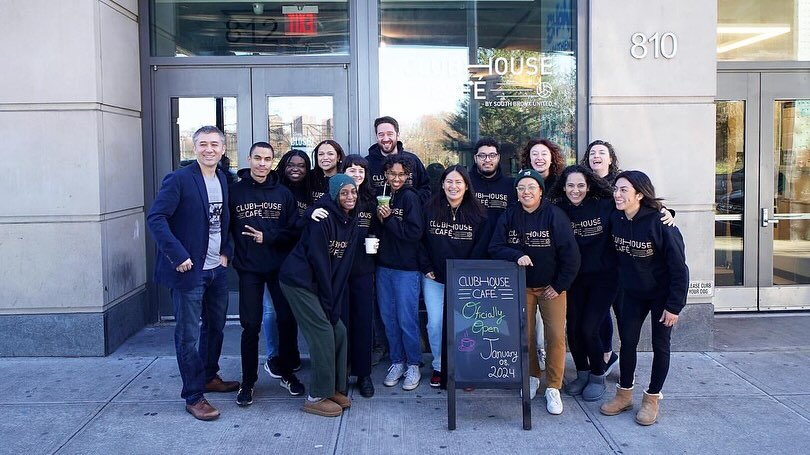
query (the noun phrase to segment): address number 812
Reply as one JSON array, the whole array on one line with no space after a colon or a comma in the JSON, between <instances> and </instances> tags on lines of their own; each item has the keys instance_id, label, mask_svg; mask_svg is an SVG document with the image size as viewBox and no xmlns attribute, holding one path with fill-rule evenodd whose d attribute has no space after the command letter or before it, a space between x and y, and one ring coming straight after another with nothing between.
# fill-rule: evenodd
<instances>
[{"instance_id":1,"label":"address number 812","mask_svg":"<svg viewBox=\"0 0 810 455\"><path fill-rule=\"evenodd\" d=\"M648 43L652 45L654 58L658 59L662 57L666 59L673 59L677 53L678 45L677 37L673 32L668 32L661 34L657 32L649 37L643 33L637 32L631 36L631 41L632 45L630 51L632 57L636 59L644 59L648 54Z\"/></svg>"}]
</instances>

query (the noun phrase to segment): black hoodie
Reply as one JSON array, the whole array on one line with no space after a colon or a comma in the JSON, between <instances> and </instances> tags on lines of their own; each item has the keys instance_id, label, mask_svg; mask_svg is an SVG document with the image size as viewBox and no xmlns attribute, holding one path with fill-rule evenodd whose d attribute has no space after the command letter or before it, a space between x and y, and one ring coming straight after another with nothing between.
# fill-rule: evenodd
<instances>
[{"instance_id":1,"label":"black hoodie","mask_svg":"<svg viewBox=\"0 0 810 455\"><path fill-rule=\"evenodd\" d=\"M544 287L550 285L559 293L568 290L576 276L580 265L580 256L569 219L562 210L543 198L539 207L532 213L527 212L520 203L511 207L498 219L489 247L489 253L493 258L515 262L524 255L528 255L534 265L526 268L526 287Z\"/></svg>"},{"instance_id":2,"label":"black hoodie","mask_svg":"<svg viewBox=\"0 0 810 455\"><path fill-rule=\"evenodd\" d=\"M347 214L330 198L321 204L329 213L328 217L318 222L310 220L306 225L299 241L284 262L279 275L279 280L289 286L306 289L317 295L324 311L333 325L339 320L344 299L347 295L347 282L350 273L358 239L357 223L354 213Z\"/></svg>"},{"instance_id":3,"label":"black hoodie","mask_svg":"<svg viewBox=\"0 0 810 455\"><path fill-rule=\"evenodd\" d=\"M477 166L473 165L469 170L470 180L476 197L487 210L490 223L495 223L503 212L509 207L517 203L517 198L514 179L503 175L499 166L493 176L489 178L481 174Z\"/></svg>"},{"instance_id":4,"label":"black hoodie","mask_svg":"<svg viewBox=\"0 0 810 455\"><path fill-rule=\"evenodd\" d=\"M484 220L474 225L457 221L441 222L437 220L437 214L430 212L430 200L424 207L424 235L420 250L421 257L420 265L423 275L433 271L435 277L435 281L442 284L446 284L446 259L483 259L487 257L487 248L489 243L491 230L489 228L490 224ZM450 213L450 206L444 197L442 209ZM458 207L459 212L464 207Z\"/></svg>"},{"instance_id":5,"label":"black hoodie","mask_svg":"<svg viewBox=\"0 0 810 455\"><path fill-rule=\"evenodd\" d=\"M610 279L615 281L616 267L616 254L610 234L610 218L615 209L615 204L612 199L599 199L592 197L587 197L577 206L571 204L567 197L563 196L556 203L566 214L571 222L574 235L578 245L581 257L581 264L579 270L579 275L597 273L603 274Z\"/></svg>"},{"instance_id":6,"label":"black hoodie","mask_svg":"<svg viewBox=\"0 0 810 455\"><path fill-rule=\"evenodd\" d=\"M411 169L406 185L411 186L419 196L422 203L426 202L431 195L430 180L424 166L419 157L412 153L405 150L402 143L398 140L397 145L398 153L409 160ZM369 170L371 181L372 187L376 195L382 195L383 187L386 180L384 173L383 164L387 156L383 155L377 143L368 148L368 154L367 158L369 165Z\"/></svg>"},{"instance_id":7,"label":"black hoodie","mask_svg":"<svg viewBox=\"0 0 810 455\"><path fill-rule=\"evenodd\" d=\"M665 310L678 315L685 305L689 282L689 271L686 264L683 238L677 227L664 225L660 218L660 212L648 207L642 206L631 221L622 211L614 211L611 217L611 230L614 246L617 252L621 286L627 293L646 298L660 298L666 300Z\"/></svg>"},{"instance_id":8,"label":"black hoodie","mask_svg":"<svg viewBox=\"0 0 810 455\"><path fill-rule=\"evenodd\" d=\"M420 263L419 246L423 232L422 204L415 190L406 185L394 193L390 201L392 214L383 220L382 225L379 230L380 244L377 255L378 264L387 268L408 271L420 271Z\"/></svg>"},{"instance_id":9,"label":"black hoodie","mask_svg":"<svg viewBox=\"0 0 810 455\"><path fill-rule=\"evenodd\" d=\"M276 172L270 172L263 183L256 182L251 176L249 169L241 169L238 173L241 180L230 187L229 208L231 215L231 231L235 246L234 269L260 273L266 273L278 270L288 250L288 245L295 237L294 226L298 218L295 200L292 193L280 183ZM263 244L256 244L252 236L245 235L241 232L249 232L246 225L263 232Z\"/></svg>"}]
</instances>

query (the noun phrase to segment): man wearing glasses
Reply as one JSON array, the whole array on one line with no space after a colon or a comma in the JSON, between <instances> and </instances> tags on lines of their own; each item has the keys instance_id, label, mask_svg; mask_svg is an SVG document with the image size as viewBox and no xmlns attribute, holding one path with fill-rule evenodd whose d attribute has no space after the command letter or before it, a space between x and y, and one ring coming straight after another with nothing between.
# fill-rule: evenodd
<instances>
[{"instance_id":1,"label":"man wearing glasses","mask_svg":"<svg viewBox=\"0 0 810 455\"><path fill-rule=\"evenodd\" d=\"M494 225L506 208L517 202L513 178L503 175L500 166L500 145L494 138L484 137L477 142L474 149L474 166L470 170L470 178L476 198L487 208L489 222Z\"/></svg>"},{"instance_id":2,"label":"man wearing glasses","mask_svg":"<svg viewBox=\"0 0 810 455\"><path fill-rule=\"evenodd\" d=\"M423 164L417 155L405 150L403 145L399 138L399 123L389 115L375 119L374 123L377 142L369 148L367 157L373 187L376 195L382 195L384 183L386 179L383 170L383 163L385 158L397 154L404 156L409 162L411 170L406 183L413 187L423 203L427 201L431 195L430 180ZM390 195L390 187L385 194Z\"/></svg>"}]
</instances>

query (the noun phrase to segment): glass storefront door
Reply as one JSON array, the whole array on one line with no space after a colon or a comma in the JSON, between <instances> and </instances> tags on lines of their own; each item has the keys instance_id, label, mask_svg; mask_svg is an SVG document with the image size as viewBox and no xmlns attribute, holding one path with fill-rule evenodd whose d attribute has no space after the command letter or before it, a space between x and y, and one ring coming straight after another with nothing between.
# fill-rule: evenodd
<instances>
[{"instance_id":1,"label":"glass storefront door","mask_svg":"<svg viewBox=\"0 0 810 455\"><path fill-rule=\"evenodd\" d=\"M336 66L253 68L189 68L159 67L153 74L153 121L155 160L155 192L159 190L160 183L166 174L195 160L191 135L202 125L215 125L225 132L227 162L223 159L223 167L228 169L231 178L235 180L237 170L246 166L248 150L255 141L269 141L276 151L276 160L290 148L297 148L310 153L316 144L324 139L334 139L344 146L348 153L357 153L357 144L351 144L349 129L348 71L344 65ZM168 292L161 287L158 295L161 320L172 319L172 308ZM238 315L237 275L232 271L229 280L231 292L228 315Z\"/></svg>"},{"instance_id":2,"label":"glass storefront door","mask_svg":"<svg viewBox=\"0 0 810 455\"><path fill-rule=\"evenodd\" d=\"M714 303L717 311L745 311L802 309L810 308L810 95L810 75L789 73L720 73L718 78L716 157L715 272L716 295Z\"/></svg>"}]
</instances>

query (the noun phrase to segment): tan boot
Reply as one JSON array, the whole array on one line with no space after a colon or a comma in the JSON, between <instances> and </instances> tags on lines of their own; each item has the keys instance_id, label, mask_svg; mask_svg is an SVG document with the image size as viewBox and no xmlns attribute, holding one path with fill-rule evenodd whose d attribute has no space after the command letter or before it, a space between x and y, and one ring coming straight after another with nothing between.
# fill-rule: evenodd
<instances>
[{"instance_id":1,"label":"tan boot","mask_svg":"<svg viewBox=\"0 0 810 455\"><path fill-rule=\"evenodd\" d=\"M610 416L618 415L620 413L626 410L632 409L633 406L632 399L633 388L623 388L616 384L616 394L614 398L602 404L600 408L600 412L605 415Z\"/></svg>"},{"instance_id":2,"label":"tan boot","mask_svg":"<svg viewBox=\"0 0 810 455\"><path fill-rule=\"evenodd\" d=\"M648 426L656 422L657 417L659 410L659 402L663 397L662 393L654 394L648 394L645 390L644 394L642 404L640 409L636 415L635 420L639 425Z\"/></svg>"}]
</instances>

